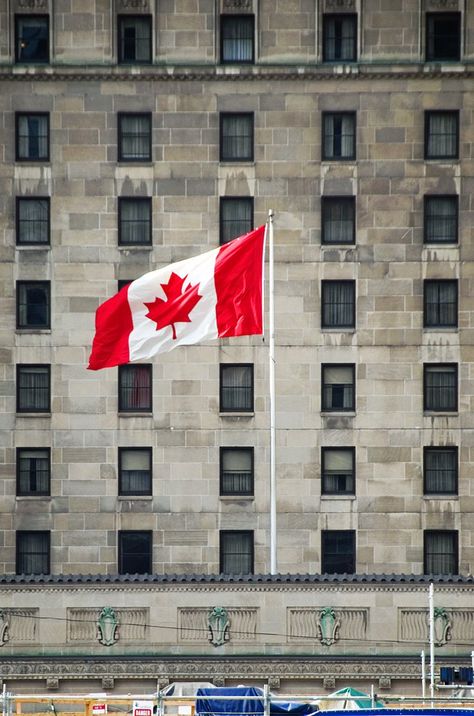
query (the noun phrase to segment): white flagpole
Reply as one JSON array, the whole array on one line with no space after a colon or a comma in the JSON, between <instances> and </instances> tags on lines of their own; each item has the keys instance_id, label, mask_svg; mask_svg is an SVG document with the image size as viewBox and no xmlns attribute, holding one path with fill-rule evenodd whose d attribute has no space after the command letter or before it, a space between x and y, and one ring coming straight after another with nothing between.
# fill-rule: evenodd
<instances>
[{"instance_id":1,"label":"white flagpole","mask_svg":"<svg viewBox=\"0 0 474 716\"><path fill-rule=\"evenodd\" d=\"M434 691L435 664L434 647L434 587L433 582L430 582L429 591L429 633L430 655L430 687L431 707L433 707Z\"/></svg>"},{"instance_id":2,"label":"white flagpole","mask_svg":"<svg viewBox=\"0 0 474 716\"><path fill-rule=\"evenodd\" d=\"M275 337L274 314L274 254L273 231L273 210L270 209L268 215L269 259L269 378L270 416L270 574L277 574L277 560L276 507L276 469L275 452L276 444L275 379Z\"/></svg>"}]
</instances>

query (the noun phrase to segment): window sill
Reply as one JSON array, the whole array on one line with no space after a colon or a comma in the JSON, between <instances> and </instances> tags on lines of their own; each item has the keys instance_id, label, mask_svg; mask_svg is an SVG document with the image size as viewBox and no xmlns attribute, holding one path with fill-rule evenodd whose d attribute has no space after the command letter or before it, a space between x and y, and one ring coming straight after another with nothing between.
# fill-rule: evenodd
<instances>
[{"instance_id":1,"label":"window sill","mask_svg":"<svg viewBox=\"0 0 474 716\"><path fill-rule=\"evenodd\" d=\"M347 417L355 417L357 412L353 411L331 410L322 410L321 412L321 416L324 417L332 417L336 416Z\"/></svg>"},{"instance_id":2,"label":"window sill","mask_svg":"<svg viewBox=\"0 0 474 716\"><path fill-rule=\"evenodd\" d=\"M24 159L16 158L15 163L21 166L25 166L29 165L34 166L42 165L51 167L51 163L50 159Z\"/></svg>"},{"instance_id":3,"label":"window sill","mask_svg":"<svg viewBox=\"0 0 474 716\"><path fill-rule=\"evenodd\" d=\"M43 412L40 411L36 412L18 412L18 410L15 414L17 418L24 418L22 417L31 418L50 418L52 417L52 413L47 411Z\"/></svg>"},{"instance_id":4,"label":"window sill","mask_svg":"<svg viewBox=\"0 0 474 716\"><path fill-rule=\"evenodd\" d=\"M150 244L146 244L138 245L139 244L128 245L120 244L116 246L119 250L134 251L152 251L154 245Z\"/></svg>"},{"instance_id":5,"label":"window sill","mask_svg":"<svg viewBox=\"0 0 474 716\"><path fill-rule=\"evenodd\" d=\"M146 411L132 412L134 411L126 412L118 411L118 417L120 418L124 418L147 417L153 417L153 412L151 411Z\"/></svg>"},{"instance_id":6,"label":"window sill","mask_svg":"<svg viewBox=\"0 0 474 716\"><path fill-rule=\"evenodd\" d=\"M50 250L52 246L48 243L43 243L37 242L39 243L31 244L27 244L17 243L15 247L17 249L21 250L21 251L25 250L29 251L30 250L39 250L37 249L46 250Z\"/></svg>"},{"instance_id":7,"label":"window sill","mask_svg":"<svg viewBox=\"0 0 474 716\"><path fill-rule=\"evenodd\" d=\"M227 412L229 411L220 411L219 413L219 417L228 418L253 418L256 414L252 411L247 411L243 412L235 411Z\"/></svg>"},{"instance_id":8,"label":"window sill","mask_svg":"<svg viewBox=\"0 0 474 716\"><path fill-rule=\"evenodd\" d=\"M232 160L220 160L219 163L220 166L228 166L233 167L231 166L238 165L240 168L243 164L244 165L251 167L252 167L256 166L256 162L253 160L244 159L240 160L239 159L236 159Z\"/></svg>"},{"instance_id":9,"label":"window sill","mask_svg":"<svg viewBox=\"0 0 474 716\"><path fill-rule=\"evenodd\" d=\"M428 327L423 327L423 331L432 333L435 332L441 332L445 333L449 332L454 333L458 333L459 331L459 327L457 326L430 326Z\"/></svg>"},{"instance_id":10,"label":"window sill","mask_svg":"<svg viewBox=\"0 0 474 716\"><path fill-rule=\"evenodd\" d=\"M441 494L423 494L422 499L426 501L430 501L434 499L445 500L451 500L458 501L459 499L459 495L457 494L448 493L445 493Z\"/></svg>"},{"instance_id":11,"label":"window sill","mask_svg":"<svg viewBox=\"0 0 474 716\"><path fill-rule=\"evenodd\" d=\"M52 496L50 495L43 495L39 494L37 495L16 495L16 500L18 501L41 500L50 500Z\"/></svg>"},{"instance_id":12,"label":"window sill","mask_svg":"<svg viewBox=\"0 0 474 716\"><path fill-rule=\"evenodd\" d=\"M128 496L124 495L118 495L117 498L120 501L152 501L153 499L153 495L132 495Z\"/></svg>"},{"instance_id":13,"label":"window sill","mask_svg":"<svg viewBox=\"0 0 474 716\"><path fill-rule=\"evenodd\" d=\"M442 410L438 411L434 410L428 410L423 412L424 417L459 417L459 411L455 410L451 411L447 410Z\"/></svg>"},{"instance_id":14,"label":"window sill","mask_svg":"<svg viewBox=\"0 0 474 716\"><path fill-rule=\"evenodd\" d=\"M324 500L348 500L352 501L356 499L356 495L352 494L333 494L335 495L327 494L321 494L321 499Z\"/></svg>"},{"instance_id":15,"label":"window sill","mask_svg":"<svg viewBox=\"0 0 474 716\"><path fill-rule=\"evenodd\" d=\"M321 332L330 333L356 333L356 329L354 326L350 327L327 327L321 326Z\"/></svg>"},{"instance_id":16,"label":"window sill","mask_svg":"<svg viewBox=\"0 0 474 716\"><path fill-rule=\"evenodd\" d=\"M51 328L33 328L28 327L24 328L17 328L15 332L18 335L27 334L25 335L37 334L46 335L50 335L52 332Z\"/></svg>"},{"instance_id":17,"label":"window sill","mask_svg":"<svg viewBox=\"0 0 474 716\"><path fill-rule=\"evenodd\" d=\"M254 495L220 495L219 498L222 501L227 502L244 501L251 502L249 501L254 501L255 497Z\"/></svg>"},{"instance_id":18,"label":"window sill","mask_svg":"<svg viewBox=\"0 0 474 716\"><path fill-rule=\"evenodd\" d=\"M153 167L153 161L150 159L145 160L133 159L129 160L125 159L118 159L116 163L120 166L126 165L126 166L149 167Z\"/></svg>"}]
</instances>

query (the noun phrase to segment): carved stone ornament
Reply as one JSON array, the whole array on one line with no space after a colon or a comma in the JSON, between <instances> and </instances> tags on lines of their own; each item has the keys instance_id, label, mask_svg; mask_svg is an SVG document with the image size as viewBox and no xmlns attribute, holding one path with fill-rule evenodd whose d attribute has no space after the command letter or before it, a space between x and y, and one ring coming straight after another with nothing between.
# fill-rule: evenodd
<instances>
[{"instance_id":1,"label":"carved stone ornament","mask_svg":"<svg viewBox=\"0 0 474 716\"><path fill-rule=\"evenodd\" d=\"M451 638L451 620L445 608L434 608L434 630L435 646L442 646L448 642Z\"/></svg>"},{"instance_id":2,"label":"carved stone ornament","mask_svg":"<svg viewBox=\"0 0 474 716\"><path fill-rule=\"evenodd\" d=\"M103 690L107 690L110 691L114 689L115 687L115 679L112 677L108 676L104 676L101 680L101 685Z\"/></svg>"},{"instance_id":3,"label":"carved stone ornament","mask_svg":"<svg viewBox=\"0 0 474 716\"><path fill-rule=\"evenodd\" d=\"M209 613L208 619L209 633L210 631L209 640L214 646L221 646L230 638L229 631L230 623L227 611L222 607L214 607Z\"/></svg>"},{"instance_id":4,"label":"carved stone ornament","mask_svg":"<svg viewBox=\"0 0 474 716\"><path fill-rule=\"evenodd\" d=\"M148 0L119 0L119 6L120 10L148 10Z\"/></svg>"},{"instance_id":5,"label":"carved stone ornament","mask_svg":"<svg viewBox=\"0 0 474 716\"><path fill-rule=\"evenodd\" d=\"M9 639L9 623L7 615L2 611L0 611L0 646L3 646Z\"/></svg>"},{"instance_id":6,"label":"carved stone ornament","mask_svg":"<svg viewBox=\"0 0 474 716\"><path fill-rule=\"evenodd\" d=\"M48 0L17 0L16 5L18 9L23 10L48 10Z\"/></svg>"},{"instance_id":7,"label":"carved stone ornament","mask_svg":"<svg viewBox=\"0 0 474 716\"><path fill-rule=\"evenodd\" d=\"M355 9L355 0L325 0L325 10L331 10L338 11L342 10Z\"/></svg>"},{"instance_id":8,"label":"carved stone ornament","mask_svg":"<svg viewBox=\"0 0 474 716\"><path fill-rule=\"evenodd\" d=\"M233 10L252 10L253 8L252 0L223 0L223 9L226 10L232 9Z\"/></svg>"},{"instance_id":9,"label":"carved stone ornament","mask_svg":"<svg viewBox=\"0 0 474 716\"><path fill-rule=\"evenodd\" d=\"M104 607L100 613L97 622L98 631L97 636L98 641L105 646L110 646L114 644L118 641L118 619L114 610L110 607Z\"/></svg>"},{"instance_id":10,"label":"carved stone ornament","mask_svg":"<svg viewBox=\"0 0 474 716\"><path fill-rule=\"evenodd\" d=\"M388 676L380 676L379 679L378 683L379 689L384 690L392 689L391 688L391 678Z\"/></svg>"},{"instance_id":11,"label":"carved stone ornament","mask_svg":"<svg viewBox=\"0 0 474 716\"><path fill-rule=\"evenodd\" d=\"M330 607L326 607L320 611L318 621L318 628L321 643L329 646L335 643L338 639L338 634L340 625L340 621L337 617L334 609Z\"/></svg>"},{"instance_id":12,"label":"carved stone ornament","mask_svg":"<svg viewBox=\"0 0 474 716\"><path fill-rule=\"evenodd\" d=\"M225 686L225 678L222 676L217 676L213 678L213 682L215 686L220 688Z\"/></svg>"},{"instance_id":13,"label":"carved stone ornament","mask_svg":"<svg viewBox=\"0 0 474 716\"><path fill-rule=\"evenodd\" d=\"M280 689L281 684L281 680L279 677L275 676L270 676L268 680L268 685L271 691L272 690L276 690Z\"/></svg>"},{"instance_id":14,"label":"carved stone ornament","mask_svg":"<svg viewBox=\"0 0 474 716\"><path fill-rule=\"evenodd\" d=\"M336 679L333 677L325 677L323 680L323 688L327 690L334 690L336 685Z\"/></svg>"},{"instance_id":15,"label":"carved stone ornament","mask_svg":"<svg viewBox=\"0 0 474 716\"><path fill-rule=\"evenodd\" d=\"M53 677L48 677L46 680L46 687L48 691L57 690L59 690L60 682L59 678Z\"/></svg>"},{"instance_id":16,"label":"carved stone ornament","mask_svg":"<svg viewBox=\"0 0 474 716\"><path fill-rule=\"evenodd\" d=\"M429 7L432 9L440 9L438 10L447 9L458 9L458 0L429 0Z\"/></svg>"}]
</instances>

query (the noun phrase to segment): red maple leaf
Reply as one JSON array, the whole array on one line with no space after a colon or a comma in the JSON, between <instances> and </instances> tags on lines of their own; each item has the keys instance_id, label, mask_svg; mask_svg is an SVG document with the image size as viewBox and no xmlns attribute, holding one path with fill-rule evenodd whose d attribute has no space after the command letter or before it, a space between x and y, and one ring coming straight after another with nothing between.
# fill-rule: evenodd
<instances>
[{"instance_id":1,"label":"red maple leaf","mask_svg":"<svg viewBox=\"0 0 474 716\"><path fill-rule=\"evenodd\" d=\"M202 297L198 293L199 284L193 286L189 284L183 292L183 285L187 276L182 278L172 271L167 284L161 284L167 299L167 301L157 297L154 302L144 304L149 310L146 316L157 323L156 331L170 325L174 334L172 334L173 339L177 339L176 332L175 323L180 322L191 322L189 314Z\"/></svg>"}]
</instances>

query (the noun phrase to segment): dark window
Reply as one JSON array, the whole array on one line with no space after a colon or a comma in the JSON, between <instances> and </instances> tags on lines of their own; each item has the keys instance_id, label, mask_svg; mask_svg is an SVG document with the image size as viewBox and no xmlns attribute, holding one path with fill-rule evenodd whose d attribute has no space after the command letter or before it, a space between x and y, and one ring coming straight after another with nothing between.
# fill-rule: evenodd
<instances>
[{"instance_id":1,"label":"dark window","mask_svg":"<svg viewBox=\"0 0 474 716\"><path fill-rule=\"evenodd\" d=\"M351 530L323 530L321 534L321 550L322 554L321 563L321 572L324 574L354 574L356 571L355 562L355 531Z\"/></svg>"},{"instance_id":2,"label":"dark window","mask_svg":"<svg viewBox=\"0 0 474 716\"><path fill-rule=\"evenodd\" d=\"M322 411L355 411L355 369L353 364L326 364L322 366Z\"/></svg>"},{"instance_id":3,"label":"dark window","mask_svg":"<svg viewBox=\"0 0 474 716\"><path fill-rule=\"evenodd\" d=\"M428 328L453 328L458 326L458 285L457 280L424 280L424 326Z\"/></svg>"},{"instance_id":4,"label":"dark window","mask_svg":"<svg viewBox=\"0 0 474 716\"><path fill-rule=\"evenodd\" d=\"M119 219L119 228L118 241L119 245L125 245L129 246L140 245L149 245L152 243L151 204L151 198L130 198L120 197L118 201Z\"/></svg>"},{"instance_id":5,"label":"dark window","mask_svg":"<svg viewBox=\"0 0 474 716\"><path fill-rule=\"evenodd\" d=\"M220 531L220 573L225 574L252 574L254 570L254 536L252 531Z\"/></svg>"},{"instance_id":6,"label":"dark window","mask_svg":"<svg viewBox=\"0 0 474 716\"><path fill-rule=\"evenodd\" d=\"M348 160L355 159L356 114L352 112L339 112L337 113L323 113L323 141L322 154L324 160Z\"/></svg>"},{"instance_id":7,"label":"dark window","mask_svg":"<svg viewBox=\"0 0 474 716\"><path fill-rule=\"evenodd\" d=\"M17 412L50 412L50 365L41 365L23 364L17 366Z\"/></svg>"},{"instance_id":8,"label":"dark window","mask_svg":"<svg viewBox=\"0 0 474 716\"><path fill-rule=\"evenodd\" d=\"M355 491L355 449L352 447L332 448L334 447L324 447L321 454L322 470L322 494L334 495L341 494L348 494L353 495Z\"/></svg>"},{"instance_id":9,"label":"dark window","mask_svg":"<svg viewBox=\"0 0 474 716\"><path fill-rule=\"evenodd\" d=\"M45 329L50 327L50 281L17 281L17 329L27 328Z\"/></svg>"},{"instance_id":10,"label":"dark window","mask_svg":"<svg viewBox=\"0 0 474 716\"><path fill-rule=\"evenodd\" d=\"M120 531L118 535L119 541L119 563L118 568L119 574L147 574L152 572L152 531Z\"/></svg>"},{"instance_id":11,"label":"dark window","mask_svg":"<svg viewBox=\"0 0 474 716\"><path fill-rule=\"evenodd\" d=\"M445 196L429 195L424 197L424 242L428 244L441 243L457 243L458 239L458 198L456 195L450 196Z\"/></svg>"},{"instance_id":12,"label":"dark window","mask_svg":"<svg viewBox=\"0 0 474 716\"><path fill-rule=\"evenodd\" d=\"M457 385L457 373L458 369L456 364L424 364L424 411L447 412L455 412L458 408Z\"/></svg>"},{"instance_id":13,"label":"dark window","mask_svg":"<svg viewBox=\"0 0 474 716\"><path fill-rule=\"evenodd\" d=\"M253 197L226 197L220 199L220 245L224 244L233 239L252 231L253 227Z\"/></svg>"},{"instance_id":14,"label":"dark window","mask_svg":"<svg viewBox=\"0 0 474 716\"><path fill-rule=\"evenodd\" d=\"M255 21L253 15L221 15L221 63L254 63L254 31Z\"/></svg>"},{"instance_id":15,"label":"dark window","mask_svg":"<svg viewBox=\"0 0 474 716\"><path fill-rule=\"evenodd\" d=\"M220 113L220 161L236 162L243 161L253 161L254 155L254 142L253 137L254 121L254 117L253 113Z\"/></svg>"},{"instance_id":16,"label":"dark window","mask_svg":"<svg viewBox=\"0 0 474 716\"><path fill-rule=\"evenodd\" d=\"M118 118L118 160L124 162L146 162L151 161L151 113L131 114L119 113Z\"/></svg>"},{"instance_id":17,"label":"dark window","mask_svg":"<svg viewBox=\"0 0 474 716\"><path fill-rule=\"evenodd\" d=\"M355 281L322 281L322 309L321 324L323 328L339 328L343 329L355 327Z\"/></svg>"},{"instance_id":18,"label":"dark window","mask_svg":"<svg viewBox=\"0 0 474 716\"><path fill-rule=\"evenodd\" d=\"M458 535L457 531L445 530L426 530L424 533L424 573L445 575L458 573Z\"/></svg>"},{"instance_id":19,"label":"dark window","mask_svg":"<svg viewBox=\"0 0 474 716\"><path fill-rule=\"evenodd\" d=\"M138 364L136 365L125 365L119 366L119 412L152 412L152 366L148 364Z\"/></svg>"},{"instance_id":20,"label":"dark window","mask_svg":"<svg viewBox=\"0 0 474 716\"><path fill-rule=\"evenodd\" d=\"M49 62L49 19L48 15L15 15L15 56L16 62L27 63L45 63Z\"/></svg>"},{"instance_id":21,"label":"dark window","mask_svg":"<svg viewBox=\"0 0 474 716\"><path fill-rule=\"evenodd\" d=\"M151 28L152 30L151 16L147 15L136 16L130 15L118 16L118 31L119 37L118 46L118 59L119 63L137 64L151 63Z\"/></svg>"},{"instance_id":22,"label":"dark window","mask_svg":"<svg viewBox=\"0 0 474 716\"><path fill-rule=\"evenodd\" d=\"M327 14L323 16L323 62L354 62L357 58L357 14Z\"/></svg>"},{"instance_id":23,"label":"dark window","mask_svg":"<svg viewBox=\"0 0 474 716\"><path fill-rule=\"evenodd\" d=\"M18 531L16 535L16 574L50 574L50 533L46 531Z\"/></svg>"},{"instance_id":24,"label":"dark window","mask_svg":"<svg viewBox=\"0 0 474 716\"><path fill-rule=\"evenodd\" d=\"M425 159L457 159L459 151L459 111L427 111L425 114Z\"/></svg>"},{"instance_id":25,"label":"dark window","mask_svg":"<svg viewBox=\"0 0 474 716\"><path fill-rule=\"evenodd\" d=\"M222 447L220 450L220 492L221 496L252 496L254 492L254 455L253 448L249 447Z\"/></svg>"},{"instance_id":26,"label":"dark window","mask_svg":"<svg viewBox=\"0 0 474 716\"><path fill-rule=\"evenodd\" d=\"M321 212L322 220L322 244L355 244L355 197L322 197L322 208Z\"/></svg>"},{"instance_id":27,"label":"dark window","mask_svg":"<svg viewBox=\"0 0 474 716\"><path fill-rule=\"evenodd\" d=\"M424 447L424 493L428 495L447 494L457 494L458 474L458 452L457 447Z\"/></svg>"},{"instance_id":28,"label":"dark window","mask_svg":"<svg viewBox=\"0 0 474 716\"><path fill-rule=\"evenodd\" d=\"M45 113L16 113L16 161L32 161L37 162L49 160L49 114Z\"/></svg>"},{"instance_id":29,"label":"dark window","mask_svg":"<svg viewBox=\"0 0 474 716\"><path fill-rule=\"evenodd\" d=\"M135 447L129 448L119 448L119 495L152 495L152 449L148 447L139 448Z\"/></svg>"},{"instance_id":30,"label":"dark window","mask_svg":"<svg viewBox=\"0 0 474 716\"><path fill-rule=\"evenodd\" d=\"M461 34L461 15L459 12L449 13L440 12L438 13L427 13L426 20L426 61L458 61L460 58Z\"/></svg>"},{"instance_id":31,"label":"dark window","mask_svg":"<svg viewBox=\"0 0 474 716\"><path fill-rule=\"evenodd\" d=\"M47 448L17 448L17 496L37 496L50 494L50 450Z\"/></svg>"},{"instance_id":32,"label":"dark window","mask_svg":"<svg viewBox=\"0 0 474 716\"><path fill-rule=\"evenodd\" d=\"M35 198L17 197L16 204L16 241L18 245L32 245L36 244L45 245L49 245L50 241L50 202L49 198Z\"/></svg>"},{"instance_id":33,"label":"dark window","mask_svg":"<svg viewBox=\"0 0 474 716\"><path fill-rule=\"evenodd\" d=\"M119 291L126 286L128 286L132 281L132 279L119 279L117 283L117 290Z\"/></svg>"},{"instance_id":34,"label":"dark window","mask_svg":"<svg viewBox=\"0 0 474 716\"><path fill-rule=\"evenodd\" d=\"M253 368L253 364L221 364L220 369L220 412L252 412L254 409Z\"/></svg>"}]
</instances>

